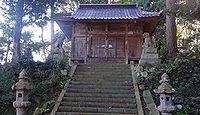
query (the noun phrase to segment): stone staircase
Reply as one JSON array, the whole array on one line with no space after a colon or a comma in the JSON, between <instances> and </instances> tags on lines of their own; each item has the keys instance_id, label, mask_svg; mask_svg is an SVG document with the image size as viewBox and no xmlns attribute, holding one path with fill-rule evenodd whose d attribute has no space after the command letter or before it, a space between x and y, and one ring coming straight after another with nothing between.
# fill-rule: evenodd
<instances>
[{"instance_id":1,"label":"stone staircase","mask_svg":"<svg viewBox=\"0 0 200 115\"><path fill-rule=\"evenodd\" d=\"M68 85L64 93L60 103L55 113L57 115L138 115L137 105L136 103L135 92L133 84L133 81L131 73L130 65L122 64L84 64L82 65L78 65L71 80Z\"/></svg>"},{"instance_id":2,"label":"stone staircase","mask_svg":"<svg viewBox=\"0 0 200 115\"><path fill-rule=\"evenodd\" d=\"M126 59L124 58L113 58L109 57L105 58L107 57L102 58L104 57L100 58L96 58L92 57L94 58L87 58L87 63L92 63L97 64L108 63L106 64L110 63L108 64L119 63L124 63L125 64L126 63Z\"/></svg>"}]
</instances>

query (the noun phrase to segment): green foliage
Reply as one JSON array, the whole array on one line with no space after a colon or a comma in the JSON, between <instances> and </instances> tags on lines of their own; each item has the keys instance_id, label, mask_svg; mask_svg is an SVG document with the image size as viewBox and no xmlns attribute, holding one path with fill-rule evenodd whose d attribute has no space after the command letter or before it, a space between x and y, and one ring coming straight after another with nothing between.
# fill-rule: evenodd
<instances>
[{"instance_id":1,"label":"green foliage","mask_svg":"<svg viewBox=\"0 0 200 115\"><path fill-rule=\"evenodd\" d=\"M22 34L22 31L23 27L31 24L35 23L40 26L44 26L46 22L47 16L48 16L47 11L49 8L49 2L57 2L54 0L16 0L18 1L12 0L6 0L1 2L2 4L2 5L1 9L4 15L7 19L8 20L14 22L15 26L11 29L15 31L9 36L12 36L14 42L12 43L14 44L13 47L13 61L14 61L18 62L21 54L20 43L20 39L24 37L20 34ZM32 42L25 46L28 47L34 43ZM31 37L29 36L30 37L25 37L27 38ZM28 35L30 35L29 33ZM54 4L53 5L54 7Z\"/></svg>"},{"instance_id":2,"label":"green foliage","mask_svg":"<svg viewBox=\"0 0 200 115\"><path fill-rule=\"evenodd\" d=\"M188 20L192 20L196 18L196 15L195 15L198 9L199 5L200 5L199 0L179 0L181 1L177 1L176 7L176 11L177 17L182 18Z\"/></svg>"},{"instance_id":3,"label":"green foliage","mask_svg":"<svg viewBox=\"0 0 200 115\"><path fill-rule=\"evenodd\" d=\"M156 94L153 91L153 89L155 89L160 85L159 82L163 73L167 73L169 75L171 82L171 84L176 91L175 96L176 97L184 97L185 101L186 100L183 105L184 109L177 112L176 115L198 115L199 113L198 109L190 104L191 101L194 101L191 99L199 97L200 95L200 63L199 59L191 59L187 57L179 56L182 58L177 58L174 60L169 61L165 64L155 69L155 72L151 73L150 73L149 77L145 79L142 83L146 85L152 92L152 94ZM156 95L152 96L155 98L157 105L159 101ZM198 102L194 102L198 104L200 103Z\"/></svg>"},{"instance_id":4,"label":"green foliage","mask_svg":"<svg viewBox=\"0 0 200 115\"><path fill-rule=\"evenodd\" d=\"M82 4L107 4L107 0L77 0Z\"/></svg>"},{"instance_id":5,"label":"green foliage","mask_svg":"<svg viewBox=\"0 0 200 115\"><path fill-rule=\"evenodd\" d=\"M14 93L11 89L11 86L16 82L17 76L16 76L20 69L21 69L19 65L15 64L17 65L13 64L9 63L10 64L0 65L0 114L5 115L10 115L9 113L10 111L14 111L14 107L13 109L12 104L14 102L15 98L15 91Z\"/></svg>"},{"instance_id":6,"label":"green foliage","mask_svg":"<svg viewBox=\"0 0 200 115\"><path fill-rule=\"evenodd\" d=\"M35 62L29 57L24 56L20 62L19 64L15 63L9 63L2 65L0 65L0 95L0 105L1 109L0 110L0 114L7 115L11 115L12 113L7 114L6 112L11 111L15 112L13 107L12 106L13 101L14 103L15 97L15 92L11 91L11 86L18 81L18 76L22 68L26 69L29 79L29 82L32 84L33 88L31 91L30 98L32 105L31 109L29 110L29 114L32 114L36 107L39 106L41 107L41 114L48 112L51 110L54 104L54 99L58 99L57 98L60 93L60 92L68 80L67 76L62 75L60 71L63 69L65 69L69 70L68 62L67 60L69 59L65 58L64 60L59 60L55 61L51 59L44 63L42 62Z\"/></svg>"},{"instance_id":7,"label":"green foliage","mask_svg":"<svg viewBox=\"0 0 200 115\"><path fill-rule=\"evenodd\" d=\"M157 50L161 60L163 61L161 62L165 62L166 60L166 40L164 39L165 33L164 36L156 35L157 39L156 42L157 40L156 44L157 42ZM161 31L157 33L162 33L162 31ZM159 36L161 37L163 38L159 38Z\"/></svg>"},{"instance_id":8,"label":"green foliage","mask_svg":"<svg viewBox=\"0 0 200 115\"><path fill-rule=\"evenodd\" d=\"M12 0L5 0L7 1L3 1L3 2L5 6L6 7L3 7L4 10L2 11L6 14L10 15L12 19L13 20L14 20L19 17L15 17L17 16L17 13L21 13L22 16L26 16L25 15L29 17L28 19L31 19L28 21L34 21L40 18L46 11L48 7L46 5L47 1L45 0L20 0L16 1ZM22 11L18 9L21 7L22 7L23 12L20 12Z\"/></svg>"},{"instance_id":9,"label":"green foliage","mask_svg":"<svg viewBox=\"0 0 200 115\"><path fill-rule=\"evenodd\" d=\"M55 102L55 100L52 100L48 101L41 105L43 106L40 108L41 114L45 113L50 112L51 108L54 106Z\"/></svg>"},{"instance_id":10,"label":"green foliage","mask_svg":"<svg viewBox=\"0 0 200 115\"><path fill-rule=\"evenodd\" d=\"M134 1L140 5L138 6L140 6L145 10L151 11L155 11L160 12L162 10L164 10L165 6L165 0L136 0L138 1Z\"/></svg>"},{"instance_id":11,"label":"green foliage","mask_svg":"<svg viewBox=\"0 0 200 115\"><path fill-rule=\"evenodd\" d=\"M13 32L13 30L11 25L9 21L6 21L6 23L0 22L0 31L2 32L2 36L0 36L0 55L1 53L0 57L0 61L6 61L6 63L8 59L6 57L10 52L9 53L10 49L10 45L12 41L11 42L12 37L11 39Z\"/></svg>"},{"instance_id":12,"label":"green foliage","mask_svg":"<svg viewBox=\"0 0 200 115\"><path fill-rule=\"evenodd\" d=\"M41 48L45 47L43 46L47 47L47 44L50 44L47 42L43 43L39 42L34 42L31 38L33 37L33 33L29 32L30 31L26 31L22 33L20 41L21 41L21 46L20 44L21 48L21 52L24 53L28 51L26 50L30 50L32 52L40 52Z\"/></svg>"},{"instance_id":13,"label":"green foliage","mask_svg":"<svg viewBox=\"0 0 200 115\"><path fill-rule=\"evenodd\" d=\"M184 107L183 110L178 110L177 108L177 112L173 115L198 115L199 113L197 109L196 111L191 108L187 105L187 106Z\"/></svg>"}]
</instances>

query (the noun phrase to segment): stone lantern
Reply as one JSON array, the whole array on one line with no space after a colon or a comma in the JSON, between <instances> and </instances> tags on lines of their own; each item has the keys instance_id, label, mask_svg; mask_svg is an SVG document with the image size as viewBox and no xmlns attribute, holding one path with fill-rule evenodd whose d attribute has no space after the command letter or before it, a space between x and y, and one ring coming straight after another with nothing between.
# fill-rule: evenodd
<instances>
[{"instance_id":1,"label":"stone lantern","mask_svg":"<svg viewBox=\"0 0 200 115\"><path fill-rule=\"evenodd\" d=\"M13 104L14 108L16 108L16 115L26 115L26 111L27 109L31 104L28 100L30 90L32 89L30 84L29 83L27 79L28 78L24 69L20 74L18 78L19 78L19 81L15 84L12 86L13 91L14 90L16 90L16 100Z\"/></svg>"},{"instance_id":2,"label":"stone lantern","mask_svg":"<svg viewBox=\"0 0 200 115\"><path fill-rule=\"evenodd\" d=\"M158 110L160 111L162 115L171 115L173 111L174 113L175 109L175 106L173 106L172 97L172 95L175 91L169 83L170 79L169 81L169 76L165 73L164 73L161 78L160 83L162 84L157 88L159 89L155 89L154 92L160 95L160 105L158 106Z\"/></svg>"}]
</instances>

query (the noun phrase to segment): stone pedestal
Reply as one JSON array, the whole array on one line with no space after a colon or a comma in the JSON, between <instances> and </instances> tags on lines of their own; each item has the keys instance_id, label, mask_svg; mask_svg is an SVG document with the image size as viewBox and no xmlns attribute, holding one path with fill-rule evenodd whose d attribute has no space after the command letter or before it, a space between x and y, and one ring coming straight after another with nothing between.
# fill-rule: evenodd
<instances>
[{"instance_id":1,"label":"stone pedestal","mask_svg":"<svg viewBox=\"0 0 200 115\"><path fill-rule=\"evenodd\" d=\"M20 101L16 101L13 103L13 107L17 108L16 109L16 115L26 115L27 108L32 105L31 104L29 101L24 102L26 101L22 102Z\"/></svg>"},{"instance_id":2,"label":"stone pedestal","mask_svg":"<svg viewBox=\"0 0 200 115\"><path fill-rule=\"evenodd\" d=\"M147 65L147 64L151 65L155 65L160 64L161 60L160 62L160 59L152 59L146 58L142 58L139 60L139 64L142 65Z\"/></svg>"}]
</instances>

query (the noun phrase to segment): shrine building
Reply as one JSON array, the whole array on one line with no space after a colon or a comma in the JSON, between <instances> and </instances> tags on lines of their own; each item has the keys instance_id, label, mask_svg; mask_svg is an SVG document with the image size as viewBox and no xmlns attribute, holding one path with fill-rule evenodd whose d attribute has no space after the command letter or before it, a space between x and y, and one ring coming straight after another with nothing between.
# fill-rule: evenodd
<instances>
[{"instance_id":1,"label":"shrine building","mask_svg":"<svg viewBox=\"0 0 200 115\"><path fill-rule=\"evenodd\" d=\"M131 61L139 60L141 56L143 41L144 43L143 33L148 32L151 36L156 28L160 20L160 12L151 12L145 11L140 8L136 5L109 4L80 4L73 14L65 14L67 15L58 18L57 22L61 29L64 33L71 41L71 60L76 61L80 63L128 63Z\"/></svg>"}]
</instances>

